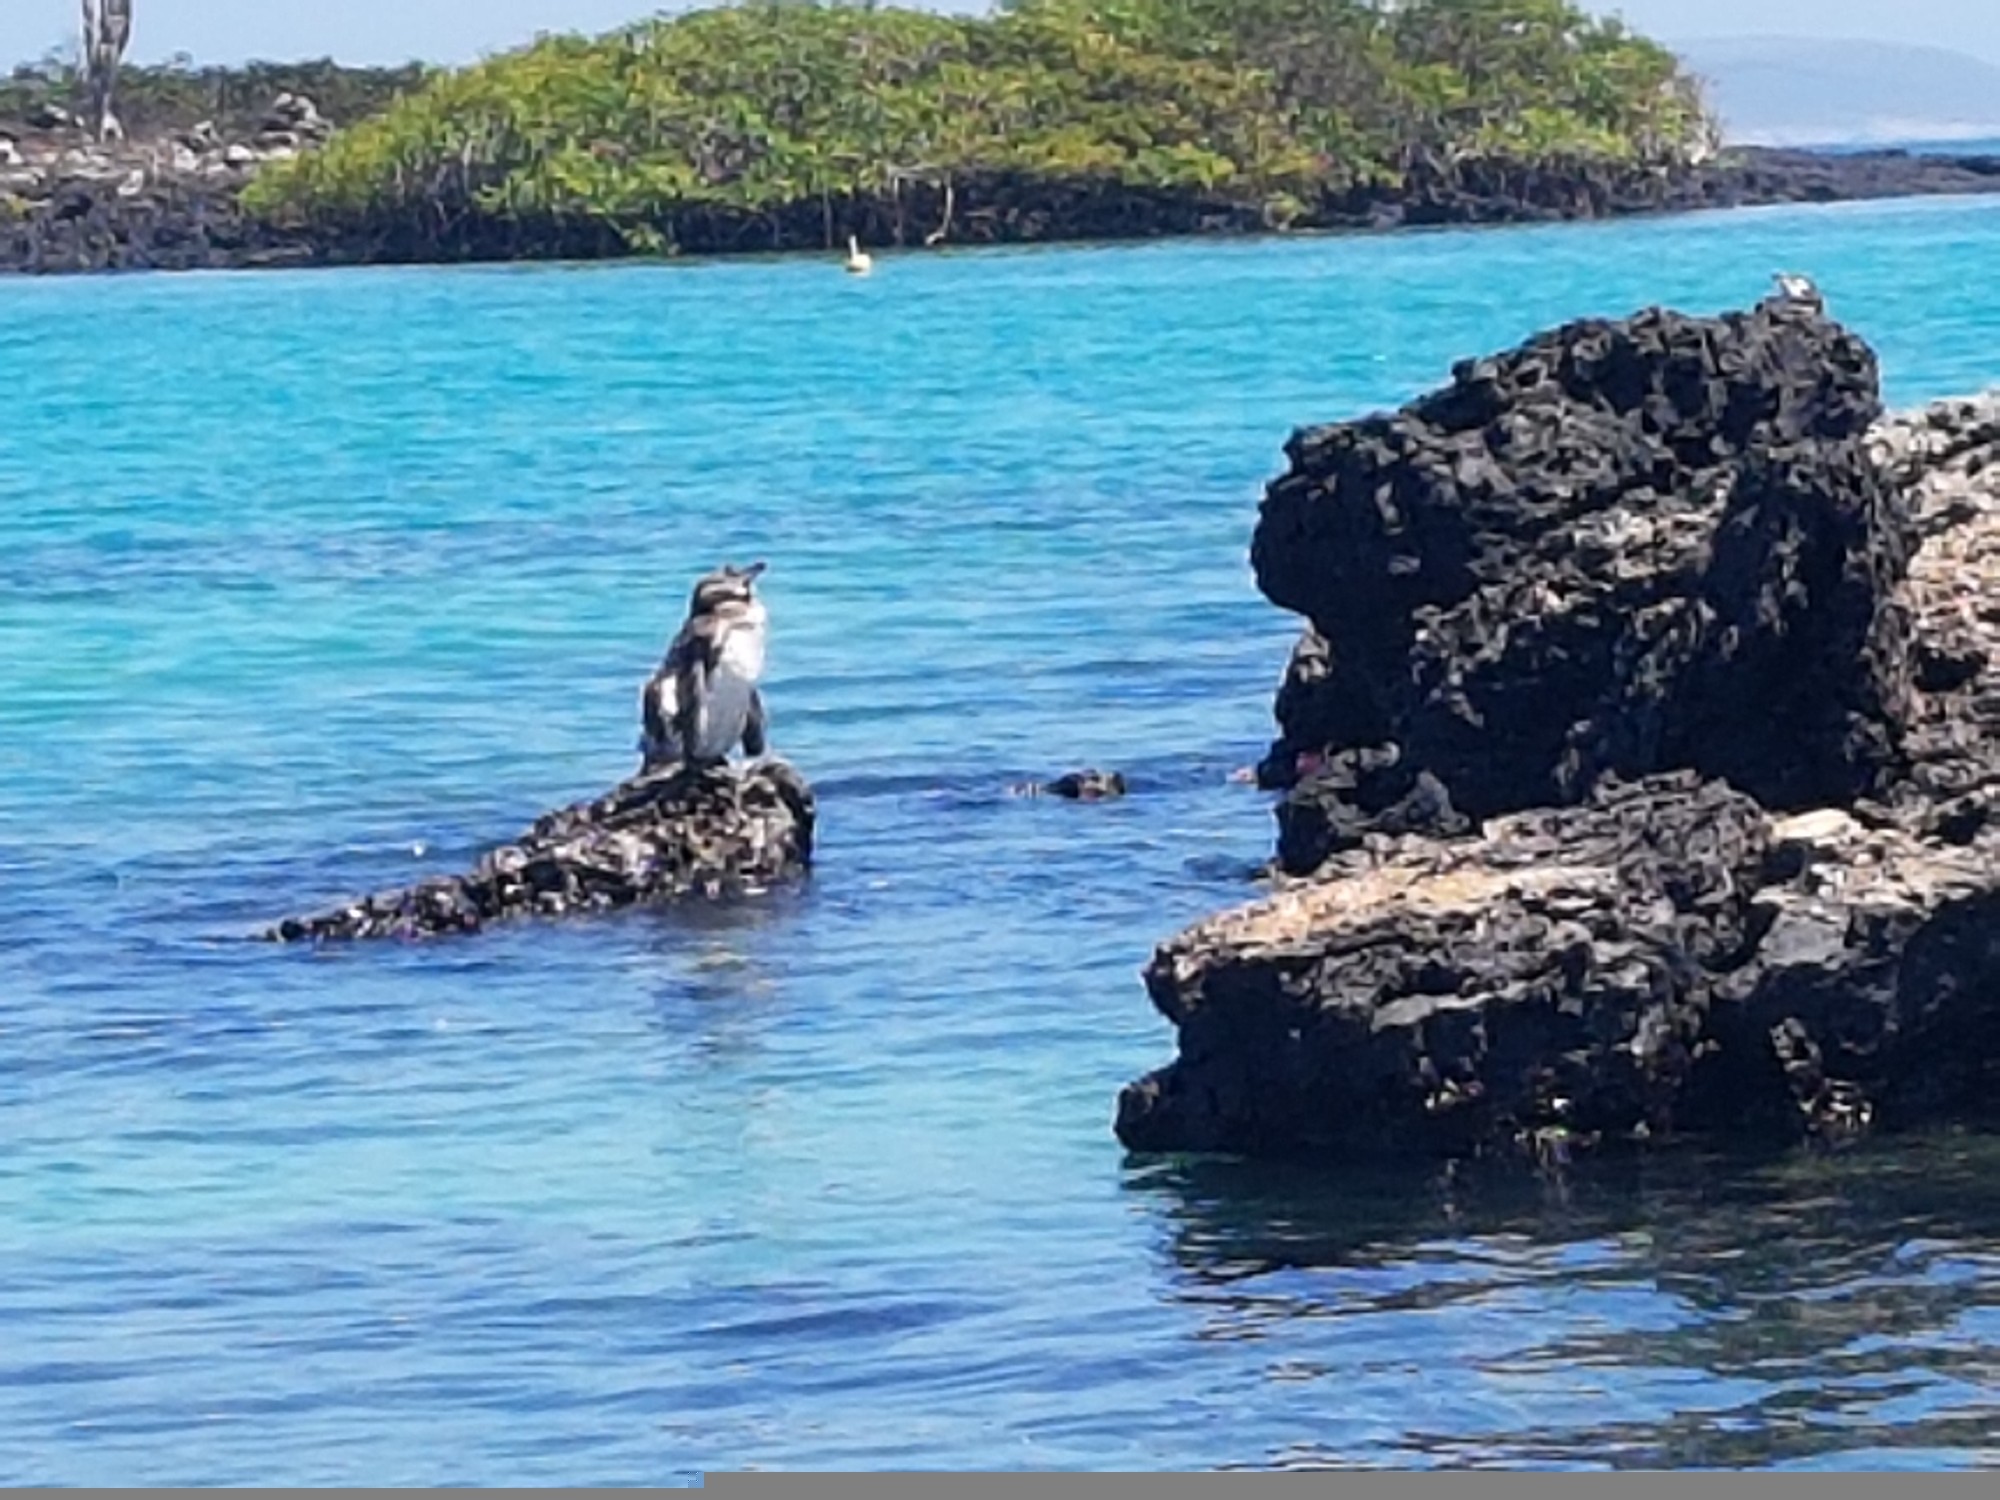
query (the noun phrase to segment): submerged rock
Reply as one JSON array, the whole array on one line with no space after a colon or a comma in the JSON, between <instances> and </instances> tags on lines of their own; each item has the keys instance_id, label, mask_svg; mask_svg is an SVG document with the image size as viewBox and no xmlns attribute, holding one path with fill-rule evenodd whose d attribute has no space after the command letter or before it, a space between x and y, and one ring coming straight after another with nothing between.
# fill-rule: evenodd
<instances>
[{"instance_id":1,"label":"submerged rock","mask_svg":"<svg viewBox=\"0 0 2000 1500\"><path fill-rule=\"evenodd\" d=\"M692 772L678 767L628 781L599 799L547 814L517 841L491 851L468 874L439 877L309 917L288 919L266 935L280 941L407 937L476 931L498 919L601 911L692 896L710 897L752 894L804 875L811 861L815 814L813 794L798 773L784 762L769 761L741 767L722 766Z\"/></svg>"},{"instance_id":2,"label":"submerged rock","mask_svg":"<svg viewBox=\"0 0 2000 1500\"><path fill-rule=\"evenodd\" d=\"M1128 790L1126 779L1121 772L1089 769L1064 774L1051 781L1026 783L1010 789L1012 795L1026 797L1052 797L1074 801L1092 801L1113 800L1124 797Z\"/></svg>"},{"instance_id":3,"label":"submerged rock","mask_svg":"<svg viewBox=\"0 0 2000 1500\"><path fill-rule=\"evenodd\" d=\"M1262 773L1290 793L1279 815L1283 877L1270 897L1198 925L1161 947L1146 974L1153 1002L1179 1029L1179 1057L1121 1095L1116 1130L1131 1149L1351 1156L1567 1152L1695 1131L1778 1141L1942 1121L2000 1121L2000 627L2000 398L1952 402L1874 423L1874 361L1860 342L1808 309L1778 304L1717 321L1653 313L1620 325L1578 324L1504 357L1462 366L1453 386L1394 417L1304 436L1266 506L1257 559L1267 593L1312 616L1278 700L1283 737Z\"/></svg>"}]
</instances>

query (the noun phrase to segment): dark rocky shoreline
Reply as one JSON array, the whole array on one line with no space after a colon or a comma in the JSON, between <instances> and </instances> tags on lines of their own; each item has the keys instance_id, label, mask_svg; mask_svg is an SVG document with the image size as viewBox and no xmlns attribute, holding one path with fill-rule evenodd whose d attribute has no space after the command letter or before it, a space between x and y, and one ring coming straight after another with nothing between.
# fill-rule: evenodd
<instances>
[{"instance_id":1,"label":"dark rocky shoreline","mask_svg":"<svg viewBox=\"0 0 2000 1500\"><path fill-rule=\"evenodd\" d=\"M1705 320L1664 312L1576 324L1456 369L1452 383L1396 413L1299 433L1262 509L1253 557L1266 595L1310 620L1276 705L1283 734L1261 770L1282 801L1277 890L1166 942L1146 972L1152 1000L1179 1031L1178 1058L1121 1095L1117 1133L1130 1149L1308 1157L1554 1155L1704 1134L1769 1144L2000 1116L2000 661L2000 396L1882 417L1873 352L1811 305L1775 299L1752 312Z\"/></svg>"},{"instance_id":2,"label":"dark rocky shoreline","mask_svg":"<svg viewBox=\"0 0 2000 1500\"><path fill-rule=\"evenodd\" d=\"M240 196L261 167L326 141L334 129L309 97L285 93L276 96L253 128L225 133L210 122L128 143L101 146L54 111L32 128L0 122L0 273L215 269L307 264L318 259L314 246L295 233L280 231L244 211Z\"/></svg>"},{"instance_id":3,"label":"dark rocky shoreline","mask_svg":"<svg viewBox=\"0 0 2000 1500\"><path fill-rule=\"evenodd\" d=\"M313 144L315 132L276 108L257 130L231 139L187 132L114 148L92 146L76 131L0 123L0 273L618 258L632 253L612 227L594 222L500 220L443 211L428 221L278 226L245 212L240 195L262 164ZM1331 196L1288 227L1308 231L1375 231L1408 227L1588 220L1751 206L2000 192L2000 156L1937 156L1888 151L1836 154L1745 147L1705 164L1674 171L1582 166L1562 170L1462 163L1447 173L1416 173L1402 189L1367 188ZM1262 233L1272 229L1259 208L1184 194L1146 192L1101 182L1063 184L995 177L956 185L951 245ZM696 213L663 227L682 254L823 250L827 242L827 206L814 201L789 212L735 216ZM874 246L917 242L948 215L938 189L919 184L889 203L857 202L837 205L838 223Z\"/></svg>"}]
</instances>

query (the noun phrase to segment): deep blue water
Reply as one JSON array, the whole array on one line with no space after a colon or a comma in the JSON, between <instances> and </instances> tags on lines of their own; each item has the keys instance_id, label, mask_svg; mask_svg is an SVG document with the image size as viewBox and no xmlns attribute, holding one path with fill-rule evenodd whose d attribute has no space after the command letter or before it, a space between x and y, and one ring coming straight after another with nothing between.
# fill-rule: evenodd
<instances>
[{"instance_id":1,"label":"deep blue water","mask_svg":"<svg viewBox=\"0 0 2000 1500\"><path fill-rule=\"evenodd\" d=\"M818 260L585 269L392 270L0 283L0 1480L92 1482L677 1482L720 1468L1133 1468L1383 1463L1971 1463L2000 1461L2000 1150L1951 1136L1764 1163L1674 1159L1557 1188L1124 1159L1108 1128L1116 1087L1172 1053L1136 977L1153 942L1232 900L1270 843L1268 808L1227 774L1259 754L1293 625L1254 593L1245 558L1257 495L1291 426L1402 400L1469 355L1576 314L1747 303L1779 266L1805 268L1881 351L1898 402L1975 388L2000 375L2000 203L1950 202L1771 211L1607 226L889 258L863 283ZM701 569L754 554L771 559L773 737L822 793L821 863L809 889L752 906L500 931L473 941L307 953L245 940L283 913L447 866L630 769L635 697ZM1009 781L1092 763L1123 767L1138 795L1094 808L1007 798Z\"/></svg>"}]
</instances>

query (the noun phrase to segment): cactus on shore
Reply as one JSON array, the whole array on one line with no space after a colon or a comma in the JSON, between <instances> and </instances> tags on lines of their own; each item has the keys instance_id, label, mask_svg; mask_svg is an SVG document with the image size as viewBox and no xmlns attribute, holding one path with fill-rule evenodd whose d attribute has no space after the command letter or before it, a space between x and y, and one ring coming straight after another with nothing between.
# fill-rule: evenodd
<instances>
[{"instance_id":1,"label":"cactus on shore","mask_svg":"<svg viewBox=\"0 0 2000 1500\"><path fill-rule=\"evenodd\" d=\"M118 73L130 41L132 25L132 0L82 0L81 64L91 101L90 126L102 142L123 139L123 131L114 109Z\"/></svg>"}]
</instances>

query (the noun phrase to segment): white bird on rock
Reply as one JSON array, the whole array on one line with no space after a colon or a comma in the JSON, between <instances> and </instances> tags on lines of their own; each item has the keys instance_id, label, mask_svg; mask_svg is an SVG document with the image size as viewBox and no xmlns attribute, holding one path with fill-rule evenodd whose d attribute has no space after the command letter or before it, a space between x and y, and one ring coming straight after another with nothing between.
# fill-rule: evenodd
<instances>
[{"instance_id":1,"label":"white bird on rock","mask_svg":"<svg viewBox=\"0 0 2000 1500\"><path fill-rule=\"evenodd\" d=\"M849 235L849 252L844 264L847 272L857 275L866 275L872 273L873 261L871 254L860 249L857 236Z\"/></svg>"},{"instance_id":2,"label":"white bird on rock","mask_svg":"<svg viewBox=\"0 0 2000 1500\"><path fill-rule=\"evenodd\" d=\"M1779 272L1775 278L1781 297L1785 300L1810 307L1816 311L1824 311L1824 299L1814 282L1807 276L1793 272Z\"/></svg>"}]
</instances>

